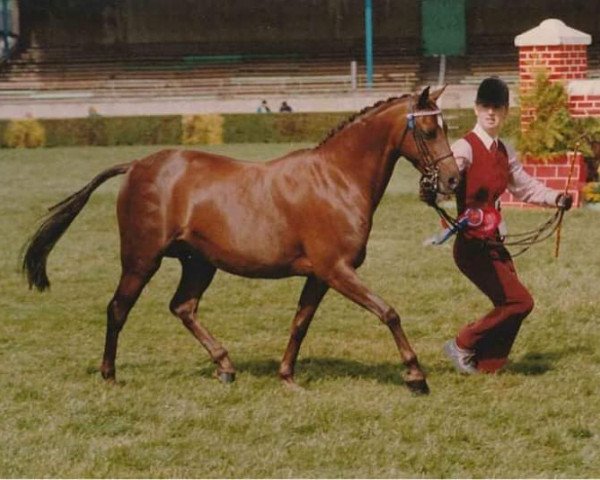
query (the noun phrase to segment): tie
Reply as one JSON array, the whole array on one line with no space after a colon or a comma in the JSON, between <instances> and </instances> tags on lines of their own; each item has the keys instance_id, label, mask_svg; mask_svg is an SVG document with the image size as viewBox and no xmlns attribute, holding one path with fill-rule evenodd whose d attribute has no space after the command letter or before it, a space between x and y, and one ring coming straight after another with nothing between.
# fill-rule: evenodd
<instances>
[{"instance_id":1,"label":"tie","mask_svg":"<svg viewBox=\"0 0 600 480\"><path fill-rule=\"evenodd\" d=\"M496 153L498 146L497 142L498 141L494 140L491 145L490 148L490 152L494 154Z\"/></svg>"}]
</instances>

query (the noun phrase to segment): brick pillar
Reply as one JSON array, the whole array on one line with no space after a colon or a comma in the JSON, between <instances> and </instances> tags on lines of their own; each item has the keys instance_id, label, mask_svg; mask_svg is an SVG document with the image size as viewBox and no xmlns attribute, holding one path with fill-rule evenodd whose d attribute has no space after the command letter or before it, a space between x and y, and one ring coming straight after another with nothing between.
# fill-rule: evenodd
<instances>
[{"instance_id":1,"label":"brick pillar","mask_svg":"<svg viewBox=\"0 0 600 480\"><path fill-rule=\"evenodd\" d=\"M572 117L600 117L600 79L588 79L584 80L578 80L569 82L568 88L569 104L568 103L569 111Z\"/></svg>"},{"instance_id":2,"label":"brick pillar","mask_svg":"<svg viewBox=\"0 0 600 480\"><path fill-rule=\"evenodd\" d=\"M533 86L537 72L541 69L546 69L551 81L565 81L587 78L588 69L587 52L587 46L591 44L591 36L567 26L559 19L546 19L536 27L515 37L515 44L519 49L519 55L520 95L522 96ZM526 110L521 108L521 130L525 131L527 127L535 117L535 112L531 109Z\"/></svg>"}]
</instances>

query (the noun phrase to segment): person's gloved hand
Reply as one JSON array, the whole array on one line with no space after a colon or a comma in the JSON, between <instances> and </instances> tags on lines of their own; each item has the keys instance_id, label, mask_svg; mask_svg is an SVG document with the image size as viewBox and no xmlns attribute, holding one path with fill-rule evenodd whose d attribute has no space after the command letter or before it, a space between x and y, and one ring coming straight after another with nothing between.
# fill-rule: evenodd
<instances>
[{"instance_id":1,"label":"person's gloved hand","mask_svg":"<svg viewBox=\"0 0 600 480\"><path fill-rule=\"evenodd\" d=\"M562 193L557 197L556 202L557 207L563 210L567 211L572 207L573 199L572 195L568 193Z\"/></svg>"}]
</instances>

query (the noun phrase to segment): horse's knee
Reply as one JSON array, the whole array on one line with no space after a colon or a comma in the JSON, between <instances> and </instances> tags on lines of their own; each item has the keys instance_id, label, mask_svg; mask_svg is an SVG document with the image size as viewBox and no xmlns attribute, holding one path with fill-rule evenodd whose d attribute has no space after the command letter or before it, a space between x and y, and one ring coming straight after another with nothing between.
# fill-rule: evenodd
<instances>
[{"instance_id":1,"label":"horse's knee","mask_svg":"<svg viewBox=\"0 0 600 480\"><path fill-rule=\"evenodd\" d=\"M390 328L399 327L401 322L400 323L400 318L397 312L393 308L389 308L383 315L381 318L381 321Z\"/></svg>"}]
</instances>

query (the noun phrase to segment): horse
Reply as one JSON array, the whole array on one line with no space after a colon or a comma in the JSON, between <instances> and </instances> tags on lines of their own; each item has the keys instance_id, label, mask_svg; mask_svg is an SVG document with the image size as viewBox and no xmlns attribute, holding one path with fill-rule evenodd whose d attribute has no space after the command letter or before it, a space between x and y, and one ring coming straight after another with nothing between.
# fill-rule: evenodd
<instances>
[{"instance_id":1,"label":"horse","mask_svg":"<svg viewBox=\"0 0 600 480\"><path fill-rule=\"evenodd\" d=\"M281 382L292 389L300 388L293 378L299 349L321 300L330 287L377 316L390 330L406 368L405 383L413 393L429 393L425 374L402 328L399 314L360 279L356 270L363 263L374 214L400 156L409 160L422 174L422 181L444 194L450 194L458 185L459 173L446 136L447 129L436 103L445 86L431 93L428 86L421 92L382 100L343 121L317 146L295 151L265 163L248 162L199 151L175 149L162 150L147 157L105 169L80 190L54 206L25 245L21 263L30 287L42 291L50 287L45 265L50 251L85 205L94 190L110 178L125 174L117 199L117 214L120 237L121 277L107 308L107 322L104 352L99 372L108 382L116 382L115 362L119 335L142 290L161 265L163 257L175 257L181 264L181 279L169 307L207 351L216 366L215 376L224 384L235 380L235 369L228 352L197 318L198 303L218 270L250 278L306 277L292 324L290 338L278 371Z\"/></svg>"}]
</instances>

